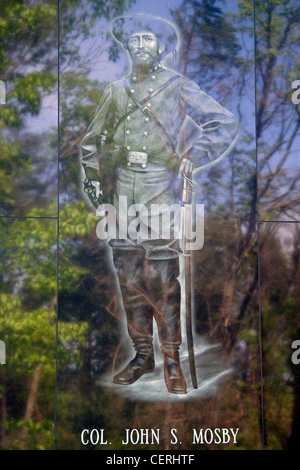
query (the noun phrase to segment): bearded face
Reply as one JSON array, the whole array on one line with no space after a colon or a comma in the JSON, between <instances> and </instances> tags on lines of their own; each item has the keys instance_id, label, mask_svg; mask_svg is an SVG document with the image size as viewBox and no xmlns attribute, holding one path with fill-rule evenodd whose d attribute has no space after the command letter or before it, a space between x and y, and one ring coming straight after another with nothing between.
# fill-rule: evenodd
<instances>
[{"instance_id":1,"label":"bearded face","mask_svg":"<svg viewBox=\"0 0 300 470\"><path fill-rule=\"evenodd\" d=\"M157 37L152 33L148 31L141 31L137 32L130 36L128 44L128 48L133 64L137 66L146 67L150 67L159 61L162 48L158 44Z\"/></svg>"}]
</instances>

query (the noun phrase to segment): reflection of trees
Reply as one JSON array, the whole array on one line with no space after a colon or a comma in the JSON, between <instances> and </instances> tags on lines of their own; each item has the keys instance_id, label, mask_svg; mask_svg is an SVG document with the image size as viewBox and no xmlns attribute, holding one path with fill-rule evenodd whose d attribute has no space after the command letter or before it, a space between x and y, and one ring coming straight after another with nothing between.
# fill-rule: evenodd
<instances>
[{"instance_id":1,"label":"reflection of trees","mask_svg":"<svg viewBox=\"0 0 300 470\"><path fill-rule=\"evenodd\" d=\"M257 134L258 214L260 221L298 220L299 210L299 165L294 157L298 151L299 143L299 108L291 103L291 84L299 69L299 27L300 9L297 2L256 2L256 87L257 97L256 130ZM284 381L286 374L291 374L290 347L293 339L299 337L299 285L298 281L299 263L299 226L273 223L269 225L261 224L260 228L261 268L261 307L263 319L263 357L266 403L265 410L267 433L266 443L271 447L278 448L294 447L299 435L299 386L294 382L294 397ZM290 246L282 244L288 234L291 239ZM294 377L286 381L291 384L295 381ZM297 377L297 371L293 369L293 374ZM289 444L286 438L291 434ZM290 422L293 413L293 426Z\"/></svg>"},{"instance_id":2,"label":"reflection of trees","mask_svg":"<svg viewBox=\"0 0 300 470\"><path fill-rule=\"evenodd\" d=\"M56 329L55 325L56 313L56 221L39 218L40 213L37 209L30 219L0 219L1 259L0 322L1 339L5 341L7 353L6 366L1 368L1 386L0 390L1 406L1 433L0 448L5 449L25 449L29 448L42 449L53 449L53 426L55 395L54 388L56 361ZM85 324L70 325L61 323L61 342L58 349L61 353L61 344L69 344L73 341L73 347L60 355L61 361L66 364L79 365L78 349L84 338Z\"/></svg>"},{"instance_id":3,"label":"reflection of trees","mask_svg":"<svg viewBox=\"0 0 300 470\"><path fill-rule=\"evenodd\" d=\"M296 2L283 2L279 4L275 2L256 2L256 15L257 19L256 30L257 51L256 58L257 102L257 113L256 118L258 151L258 184L259 216L261 220L271 219L276 220L289 217L298 218L299 208L299 166L294 157L298 150L299 144L299 108L291 104L291 86L293 79L299 71L299 29L300 9Z\"/></svg>"},{"instance_id":4,"label":"reflection of trees","mask_svg":"<svg viewBox=\"0 0 300 470\"><path fill-rule=\"evenodd\" d=\"M221 1L186 1L171 14L183 32L181 55L183 72L200 84L202 88L239 115L244 127L241 140L229 159L200 178L201 200L206 206L206 229L205 248L196 254L197 331L220 338L229 350L240 340L246 341L250 355L249 382L227 385L220 396L206 406L207 413L184 404L174 412L173 406L158 407L128 403L104 393L99 397L92 387L96 375L110 368L118 348L118 303L104 248L100 247L95 234L96 219L83 202L78 163L78 144L92 118L105 84L90 74L95 58L110 52L113 59L118 59L104 33L98 34L97 23L117 15L135 2L129 1L60 1L60 118L59 141L60 165L60 256L59 337L65 347L59 349L58 397L60 445L78 447L75 436L84 421L96 425L105 423L117 433L131 423L133 427L151 427L162 421L185 432L198 423L243 423L242 447L259 447L258 418L252 419L258 410L257 390L258 352L257 289L257 201L255 153L253 69L253 1L242 0L237 11L224 13ZM21 429L27 416L26 432L19 435L27 441L14 444L25 447L50 446L52 412L47 405L52 399L55 364L53 310L57 303L55 268L56 224L32 226L28 221L21 235L13 222L2 226L3 245L1 299L4 306L0 321L14 341L16 356L12 367L4 366L1 386L3 446L13 446L10 435ZM7 106L0 105L2 214L42 216L56 213L56 206L47 203L56 193L56 177L52 162L58 146L57 134L36 136L35 129L24 128L27 117L40 114L43 98L55 90L57 75L56 0L17 2L7 0L0 5L2 17L10 16L1 35L1 78L8 83ZM256 22L257 123L259 183L258 191L260 220L270 220L274 217L297 216L297 174L289 168L299 128L298 109L290 101L290 85L298 70L299 8L288 2L268 2L256 1ZM284 354L274 373L275 346L300 332L295 319L297 304L298 236L295 230L291 258L287 260L275 234L265 229L261 235L263 270L264 349L265 373L280 377L289 353ZM293 399L286 391L284 382L274 385L273 392L277 402L266 417L281 424L280 418L288 414L291 423ZM22 324L28 343L27 353L22 359L18 328ZM280 440L274 437L275 447L285 447L290 429L287 425ZM15 411L13 402L21 403L21 410L10 428L6 424ZM43 437L37 444L34 440L41 424ZM93 47L84 46L94 31ZM15 291L15 283L21 279L24 289ZM6 234L14 237L14 245L8 245ZM294 437L297 431L297 412L294 416ZM239 405L237 410L232 409L232 396ZM33 342L34 325L38 325L37 336ZM38 205L42 206L41 211L33 210ZM14 249L23 245L24 251Z\"/></svg>"},{"instance_id":5,"label":"reflection of trees","mask_svg":"<svg viewBox=\"0 0 300 470\"><path fill-rule=\"evenodd\" d=\"M202 192L201 197L206 207L206 239L204 249L195 256L200 283L197 290L199 306L198 317L199 331L204 316L210 325L210 335L217 335L230 350L238 338L238 332L244 327L244 319L251 310L251 302L257 286L256 253L257 238L256 227L255 143L253 120L254 110L253 27L252 17L230 12L224 13L218 2L200 2L187 1L172 13L183 32L181 52L184 72L198 82L203 89L211 94L223 104L232 106L232 111L240 118L243 129L242 138L237 147L227 161L202 177Z\"/></svg>"},{"instance_id":6,"label":"reflection of trees","mask_svg":"<svg viewBox=\"0 0 300 470\"><path fill-rule=\"evenodd\" d=\"M291 363L291 345L294 340L299 338L299 231L298 224L290 223L262 223L260 228L261 288L263 355L264 394L265 398L266 444L271 448L279 449L289 448L296 449L299 436L299 366Z\"/></svg>"},{"instance_id":7,"label":"reflection of trees","mask_svg":"<svg viewBox=\"0 0 300 470\"><path fill-rule=\"evenodd\" d=\"M7 86L7 103L0 106L1 152L0 180L1 184L1 215L18 217L9 219L1 218L0 235L1 241L0 336L7 346L7 363L1 369L0 397L1 403L0 447L4 449L52 449L54 444L56 349L56 327L57 289L56 266L57 244L57 208L55 203L57 188L57 133L39 120L45 100L57 101L57 71L58 57L57 0L1 1L0 9L1 23L0 74ZM90 11L82 0L70 1L62 1L61 33L63 37L72 40L87 33L86 26L95 14L108 18L111 13L122 12L126 2L90 1ZM59 363L71 376L77 373L82 361L79 352L86 337L86 323L82 321L72 322L61 321L59 327L60 336L57 345ZM78 51L75 44L71 42L61 55L62 63L74 63ZM74 239L92 228L87 226L87 218L83 219L72 219L77 226L72 234ZM70 267L65 276L77 282L84 269ZM73 120L87 124L82 115L76 115ZM69 216L62 214L62 220Z\"/></svg>"},{"instance_id":8,"label":"reflection of trees","mask_svg":"<svg viewBox=\"0 0 300 470\"><path fill-rule=\"evenodd\" d=\"M21 215L38 201L44 203L53 193L53 186L50 194L41 180L41 172L50 171L49 161L53 166L53 152L45 142L47 138L36 129L31 128L29 132L26 124L29 117L39 115L43 98L55 88L57 81L56 69L57 59L57 51L56 4L55 0L49 0L45 2L5 1L0 4L0 13L2 20L0 36L0 77L6 84L6 104L0 106L0 123L1 167L0 171L1 189L1 214L16 215Z\"/></svg>"},{"instance_id":9,"label":"reflection of trees","mask_svg":"<svg viewBox=\"0 0 300 470\"><path fill-rule=\"evenodd\" d=\"M212 332L230 348L237 340L246 339L254 356L252 382L247 386L256 388L257 352L258 340L254 291L257 286L256 269L255 194L255 158L252 116L243 116L248 130L238 148L228 161L213 170L200 181L202 190L201 197L207 208L205 249L196 254L197 284L197 327L202 334ZM84 365L80 377L81 386L90 385L97 373L102 373L109 368L115 353L120 355L115 328L117 311L116 294L105 266L104 251L100 252L93 233L78 232L78 223L84 222L85 215L77 199L81 197L78 177L77 144L93 116L97 101L105 84L89 80L88 68L79 70L71 67L61 76L61 144L61 192L66 195L68 203L64 209L66 220L61 222L61 267L64 271L61 281L60 309L62 318L70 320L88 320L90 324L88 345L84 352ZM183 72L192 78L226 106L230 103L238 110L243 109L242 99L245 93L247 77L251 80L247 85L248 92L253 83L253 63L243 51L241 40L232 24L250 30L247 37L252 39L250 26L252 19L251 15L245 19L235 16L229 19L215 2L185 2L172 15L184 32L181 53ZM129 414L126 401L119 399L120 415L128 414L127 422L133 427L147 427L155 426L154 418L171 426L175 411L168 406L159 409L152 406L152 412L145 414L148 407L136 404ZM181 425L184 435L189 429L192 421L187 417L191 411L188 404L179 408L182 415ZM253 438L259 447L259 424L257 420ZM213 403L208 414L216 420L219 410L213 410ZM254 393L253 401L244 406L259 407ZM108 408L104 419L109 423L112 418ZM223 398L225 404L230 402L230 390ZM198 412L194 418L204 422L205 418ZM250 435L249 420L244 427ZM239 413L247 415L242 405ZM116 433L123 427L118 424ZM87 416L92 412L86 408ZM69 275L74 271L74 279ZM78 59L84 62L84 56ZM84 419L77 416L77 421ZM106 292L101 291L105 285Z\"/></svg>"},{"instance_id":10,"label":"reflection of trees","mask_svg":"<svg viewBox=\"0 0 300 470\"><path fill-rule=\"evenodd\" d=\"M228 87L228 81L224 79L228 72L233 78L234 72L234 68L239 64L239 51L241 47L236 37L234 28L229 19L225 16L219 1L214 0L212 1L196 1L188 0L183 3L179 8L172 10L172 15L181 32L180 62L180 68L183 74L185 74L196 81L203 89L216 95L221 92L222 99L224 104L228 92L237 93L234 86Z\"/></svg>"},{"instance_id":11,"label":"reflection of trees","mask_svg":"<svg viewBox=\"0 0 300 470\"><path fill-rule=\"evenodd\" d=\"M53 427L54 405L45 406L44 399L53 403L53 388L48 386L47 381L52 384L55 376L55 311L52 303L55 296L55 244L56 222L42 223L35 218L39 212L32 211L33 219L26 221L1 218L0 234L1 240L0 335L6 344L8 357L5 367L1 369L0 395L1 399L1 448L53 448ZM7 0L0 4L1 23L0 60L0 74L6 85L6 104L0 106L0 130L1 163L0 170L1 192L1 215L28 215L33 207L45 204L53 195L53 180L48 184L50 170L52 180L56 173L50 166L53 162L54 151L47 144L47 137L35 128L28 129L28 119L39 115L44 97L51 94L57 83L56 67L57 55L56 2L52 0L41 2ZM52 216L56 208L50 205L48 211Z\"/></svg>"},{"instance_id":12,"label":"reflection of trees","mask_svg":"<svg viewBox=\"0 0 300 470\"><path fill-rule=\"evenodd\" d=\"M246 392L237 388L233 393L242 404L239 410L240 416L246 429L248 425L247 417L250 409L259 410L258 394L259 390L258 321L258 298L257 293L259 274L257 267L257 203L255 133L253 121L255 108L253 37L253 4L249 1L240 2L238 11L225 14L218 2L198 2L186 1L177 9L172 11L172 16L182 30L181 71L195 80L204 89L226 106L230 105L242 121L243 129L242 138L229 159L200 178L201 194L199 198L206 206L206 229L205 248L195 254L197 320L197 330L201 333L213 335L222 341L229 351L242 340L247 344L249 369L243 377L248 377ZM256 1L258 18L257 27L257 43L258 75L265 67L263 57L276 55L257 81L259 157L267 144L271 147L271 141L268 137L270 130L278 125L276 110L281 112L280 129L284 129L288 122L282 120L289 110L285 94L278 93L278 83L273 79L289 81L283 67L274 72L274 65L287 60L289 64L288 71L292 68L291 56L287 58L286 50L282 48L282 57L263 47L270 32L263 19L265 4ZM261 171L269 169L275 157L275 150L284 150L285 163L288 161L297 125L290 116L291 131L287 140L282 137L278 147L273 146L273 151L269 152L268 161L262 162ZM86 315L90 308L94 319L91 328L94 343L90 342L90 353L97 344L101 353L101 344L106 342L108 327L101 326L101 333L96 322L97 315L94 306L85 309ZM259 194L269 194L271 202L276 205L275 191L269 192L269 188L276 188L277 172L266 171L260 178ZM67 142L66 151L71 150L62 167L67 168L65 181L71 187L74 183L75 167L69 156L74 152ZM87 355L88 365L85 369L87 373L105 370L109 363L98 362L98 366L90 360L94 353ZM76 261L80 261L88 246L85 241L77 244ZM282 172L281 176L292 191L295 186L295 178L290 179L288 174ZM285 46L296 40L294 35L285 27ZM138 405L136 413L129 415L132 426L139 426ZM171 420L169 409L161 410L161 419ZM107 304L106 310L114 316L116 303ZM76 304L74 312L81 319L80 304ZM255 423L252 434L259 430L259 417ZM295 25L292 14L284 20L290 21L290 26ZM186 420L182 425L185 430L189 429L190 421ZM105 346L105 352L111 354L116 349ZM68 292L68 300L73 299L72 287ZM277 99L268 100L275 89ZM196 418L204 422L205 418L198 413ZM182 412L186 417L188 413L188 404ZM88 112L92 112L92 96L89 90L91 105ZM272 335L274 331L271 323L268 327ZM294 199L290 199L290 208L293 209ZM266 206L260 205L260 209L265 213ZM278 15L277 6L271 10ZM88 123L92 116L85 115ZM227 399L225 391L223 398L225 404ZM268 83L267 94L264 80ZM99 278L95 272L96 285ZM126 405L120 402L123 411ZM283 403L280 410L285 413Z\"/></svg>"}]
</instances>

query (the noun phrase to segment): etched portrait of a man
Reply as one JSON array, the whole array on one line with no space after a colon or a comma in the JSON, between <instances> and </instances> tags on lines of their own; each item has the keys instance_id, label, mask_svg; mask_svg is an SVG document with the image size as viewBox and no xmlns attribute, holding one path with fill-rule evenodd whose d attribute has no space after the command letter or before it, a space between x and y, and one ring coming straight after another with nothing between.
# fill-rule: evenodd
<instances>
[{"instance_id":1,"label":"etched portrait of a man","mask_svg":"<svg viewBox=\"0 0 300 470\"><path fill-rule=\"evenodd\" d=\"M118 215L117 225L120 226L122 215L119 210L120 198L126 198L128 206L142 206L150 212L151 207L158 204L169 206L181 200L182 182L185 177L192 178L193 169L219 158L236 136L238 124L235 117L191 80L163 65L163 58L171 53L175 56L178 39L177 30L166 20L143 14L136 14L115 19L112 24L112 36L128 52L131 63L130 74L123 79L110 83L104 91L94 117L81 144L81 161L85 178L84 182L85 188L96 207L106 201L112 203ZM112 380L117 385L129 385L138 380L143 374L152 372L155 367L153 347L153 323L156 322L161 349L164 360L164 377L168 392L176 394L186 394L187 387L180 361L180 348L182 340L180 310L179 258L181 254L180 243L176 237L165 238L160 230L156 237L147 237L152 228L146 226L135 239L119 235L108 242L112 250L113 262L119 279L128 331L136 355ZM130 224L130 218L126 213L126 223Z\"/></svg>"}]
</instances>

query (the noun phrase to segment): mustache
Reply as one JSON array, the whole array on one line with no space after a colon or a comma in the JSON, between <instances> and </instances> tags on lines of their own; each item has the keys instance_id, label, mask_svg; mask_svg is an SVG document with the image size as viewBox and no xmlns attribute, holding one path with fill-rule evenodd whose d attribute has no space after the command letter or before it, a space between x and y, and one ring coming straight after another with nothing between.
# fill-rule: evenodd
<instances>
[{"instance_id":1,"label":"mustache","mask_svg":"<svg viewBox=\"0 0 300 470\"><path fill-rule=\"evenodd\" d=\"M135 55L145 54L150 55L145 49L138 49L140 50L136 51Z\"/></svg>"}]
</instances>

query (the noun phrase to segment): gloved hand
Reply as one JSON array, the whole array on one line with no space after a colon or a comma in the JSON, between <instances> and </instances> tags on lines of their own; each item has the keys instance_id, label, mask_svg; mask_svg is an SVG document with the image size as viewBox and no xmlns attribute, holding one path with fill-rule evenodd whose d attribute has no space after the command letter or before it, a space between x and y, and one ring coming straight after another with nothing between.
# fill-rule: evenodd
<instances>
[{"instance_id":1,"label":"gloved hand","mask_svg":"<svg viewBox=\"0 0 300 470\"><path fill-rule=\"evenodd\" d=\"M101 189L100 188L100 183L97 181L92 181L86 178L83 180L84 190L84 191L88 196L95 208L98 208L99 205L103 204L102 197L103 197L103 193Z\"/></svg>"},{"instance_id":2,"label":"gloved hand","mask_svg":"<svg viewBox=\"0 0 300 470\"><path fill-rule=\"evenodd\" d=\"M183 175L188 175L192 172L193 168L193 163L188 159L184 157L181 160L181 162L179 170L179 177L181 177Z\"/></svg>"}]
</instances>

